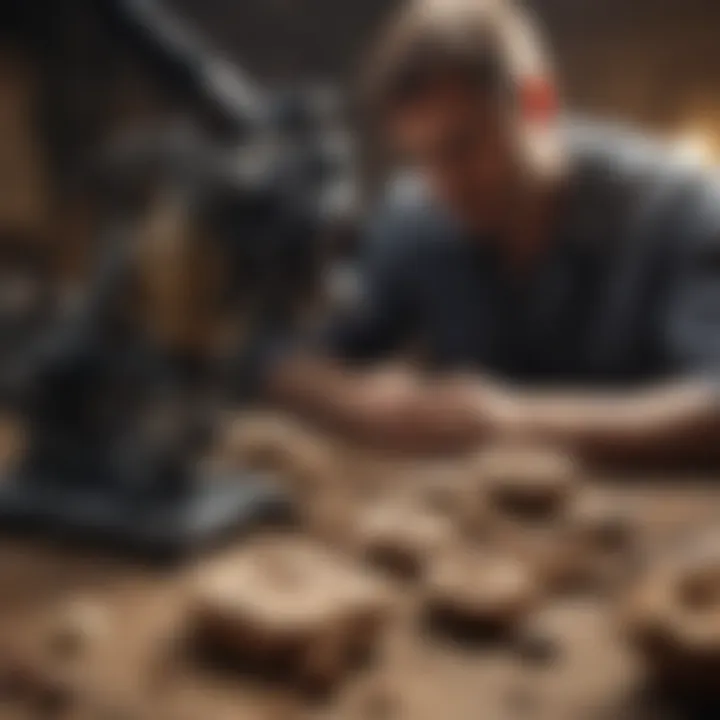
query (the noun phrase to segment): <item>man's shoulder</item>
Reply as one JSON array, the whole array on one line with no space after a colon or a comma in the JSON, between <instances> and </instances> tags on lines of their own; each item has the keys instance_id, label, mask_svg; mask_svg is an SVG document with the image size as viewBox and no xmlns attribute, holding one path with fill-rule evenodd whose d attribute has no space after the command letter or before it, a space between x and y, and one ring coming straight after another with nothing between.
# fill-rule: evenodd
<instances>
[{"instance_id":1,"label":"man's shoulder","mask_svg":"<svg viewBox=\"0 0 720 720\"><path fill-rule=\"evenodd\" d=\"M686 236L711 224L720 229L720 176L671 143L619 124L573 118L564 129L576 166L577 183L580 187L580 201L597 220L622 215L630 227L656 234L660 228L667 235Z\"/></svg>"},{"instance_id":2,"label":"man's shoulder","mask_svg":"<svg viewBox=\"0 0 720 720\"><path fill-rule=\"evenodd\" d=\"M580 117L571 117L564 123L563 132L569 149L579 168L582 179L608 184L613 182L630 190L650 193L664 189L687 190L702 195L717 189L712 175L698 158L683 146L620 123L597 121Z\"/></svg>"},{"instance_id":3,"label":"man's shoulder","mask_svg":"<svg viewBox=\"0 0 720 720\"><path fill-rule=\"evenodd\" d=\"M574 116L565 120L562 129L563 141L572 164L575 183L583 183L593 188L601 188L606 186L649 187L662 178L674 174L672 151L659 141L636 129L616 123Z\"/></svg>"}]
</instances>

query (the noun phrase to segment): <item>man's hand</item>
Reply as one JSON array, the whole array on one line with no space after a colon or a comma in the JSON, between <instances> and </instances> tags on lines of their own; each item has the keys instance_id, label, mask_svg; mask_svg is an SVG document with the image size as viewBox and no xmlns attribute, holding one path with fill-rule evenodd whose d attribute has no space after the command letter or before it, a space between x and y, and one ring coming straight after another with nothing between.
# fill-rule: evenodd
<instances>
[{"instance_id":1,"label":"man's hand","mask_svg":"<svg viewBox=\"0 0 720 720\"><path fill-rule=\"evenodd\" d=\"M297 357L288 361L274 373L270 386L271 399L283 406L321 424L331 431L347 435L361 442L394 450L420 454L429 453L461 452L474 449L487 437L489 428L484 408L482 383L474 376L445 379L427 378L406 366L398 365L376 370L349 370L323 360Z\"/></svg>"},{"instance_id":2,"label":"man's hand","mask_svg":"<svg viewBox=\"0 0 720 720\"><path fill-rule=\"evenodd\" d=\"M591 461L647 464L676 462L685 463L716 461L720 458L720 404L717 393L712 387L700 382L675 384L625 392L521 392L507 388L498 388L486 395L485 414L493 434L507 438L522 438L562 446Z\"/></svg>"}]
</instances>

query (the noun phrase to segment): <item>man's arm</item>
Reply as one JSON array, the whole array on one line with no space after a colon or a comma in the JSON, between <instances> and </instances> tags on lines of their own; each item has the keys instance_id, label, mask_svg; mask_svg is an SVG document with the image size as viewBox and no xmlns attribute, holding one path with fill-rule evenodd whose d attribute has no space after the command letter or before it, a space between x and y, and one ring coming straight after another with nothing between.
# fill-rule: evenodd
<instances>
[{"instance_id":1,"label":"man's arm","mask_svg":"<svg viewBox=\"0 0 720 720\"><path fill-rule=\"evenodd\" d=\"M330 430L360 442L385 449L416 454L451 453L475 449L484 439L488 431L487 419L481 398L483 392L481 383L475 378L427 379L406 366L371 370L351 370L329 360L297 355L288 358L276 367L268 384L269 399L282 407L296 412Z\"/></svg>"},{"instance_id":2,"label":"man's arm","mask_svg":"<svg viewBox=\"0 0 720 720\"><path fill-rule=\"evenodd\" d=\"M524 433L542 440L564 444L585 456L599 461L664 462L690 463L720 460L720 180L706 177L679 206L679 212L671 218L663 218L664 227L656 227L654 233L667 232L672 241L663 265L662 277L657 284L662 288L656 309L644 319L654 333L656 347L666 368L668 380L663 385L630 391L520 394L509 391L495 396L501 400L495 407L496 421L513 433Z\"/></svg>"},{"instance_id":3,"label":"man's arm","mask_svg":"<svg viewBox=\"0 0 720 720\"><path fill-rule=\"evenodd\" d=\"M523 440L561 447L592 463L642 465L664 463L696 463L720 460L720 388L699 380L673 383L635 391L603 392L528 391L505 387L473 375L431 380L402 367L369 371L353 371L326 360L295 356L278 367L269 386L270 398L278 404L317 423L331 431L372 446L419 455L473 451L492 440Z\"/></svg>"},{"instance_id":4,"label":"man's arm","mask_svg":"<svg viewBox=\"0 0 720 720\"><path fill-rule=\"evenodd\" d=\"M409 370L351 370L333 361L296 355L285 360L273 373L269 387L272 400L335 431L367 443L410 453L455 452L472 451L490 439L522 439L561 446L592 462L641 464L702 462L720 460L720 383L713 380L720 365L720 281L712 292L697 293L698 281L687 284L673 302L665 329L669 355L675 356L678 381L641 389L617 391L534 391L504 386L482 376L429 379Z\"/></svg>"},{"instance_id":5,"label":"man's arm","mask_svg":"<svg viewBox=\"0 0 720 720\"><path fill-rule=\"evenodd\" d=\"M717 388L703 381L686 381L649 389L616 393L579 392L575 393L518 393L511 391L495 393L490 413L493 430L501 436L522 437L561 446L592 462L641 464L706 462L720 460L720 401Z\"/></svg>"},{"instance_id":6,"label":"man's arm","mask_svg":"<svg viewBox=\"0 0 720 720\"><path fill-rule=\"evenodd\" d=\"M698 381L621 393L589 392L532 392L500 387L477 377L459 377L432 381L404 369L352 372L325 361L295 358L285 363L274 376L270 395L281 405L343 435L374 446L416 454L465 452L476 449L489 440L524 440L562 447L591 462L640 464L705 462L720 460L720 403L717 389Z\"/></svg>"}]
</instances>

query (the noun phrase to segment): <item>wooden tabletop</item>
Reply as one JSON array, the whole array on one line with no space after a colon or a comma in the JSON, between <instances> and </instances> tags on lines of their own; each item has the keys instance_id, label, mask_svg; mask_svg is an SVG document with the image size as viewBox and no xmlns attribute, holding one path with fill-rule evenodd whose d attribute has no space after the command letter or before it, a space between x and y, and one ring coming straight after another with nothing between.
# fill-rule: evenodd
<instances>
[{"instance_id":1,"label":"wooden tabletop","mask_svg":"<svg viewBox=\"0 0 720 720\"><path fill-rule=\"evenodd\" d=\"M78 600L98 608L106 621L85 652L71 668L83 692L72 717L103 718L114 717L191 720L271 720L384 718L377 697L387 695L391 712L386 716L402 720L502 720L527 717L578 720L589 718L643 717L630 700L639 677L637 665L619 637L607 598L564 598L546 609L564 639L558 656L549 664L532 668L508 647L462 648L419 632L413 594L409 591L403 608L384 640L377 662L355 673L326 702L309 702L282 685L268 683L238 672L215 672L172 648L171 640L183 616L184 587L197 564L171 569L158 569L97 553L54 546L47 542L14 539L0 540L0 649L18 644L46 654L47 631L59 609ZM606 487L608 494L641 508L643 541L650 547L660 547L679 535L716 523L720 507L720 492L704 482L636 482L629 483L616 482ZM37 717L22 701L0 701L0 718ZM232 555L242 543L218 553Z\"/></svg>"}]
</instances>

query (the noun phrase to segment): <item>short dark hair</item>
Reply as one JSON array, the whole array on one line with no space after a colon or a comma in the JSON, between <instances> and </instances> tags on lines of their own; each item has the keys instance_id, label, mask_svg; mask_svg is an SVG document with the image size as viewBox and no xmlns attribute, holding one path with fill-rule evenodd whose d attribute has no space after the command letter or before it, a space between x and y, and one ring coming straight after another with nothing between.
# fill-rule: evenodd
<instances>
[{"instance_id":1,"label":"short dark hair","mask_svg":"<svg viewBox=\"0 0 720 720\"><path fill-rule=\"evenodd\" d=\"M364 79L363 93L366 106L374 116L382 116L423 92L437 80L450 76L470 82L481 90L500 92L512 88L516 75L513 56L514 39L520 39L519 31L523 32L526 42L528 26L521 10L510 0L415 0L395 17L371 54Z\"/></svg>"}]
</instances>

